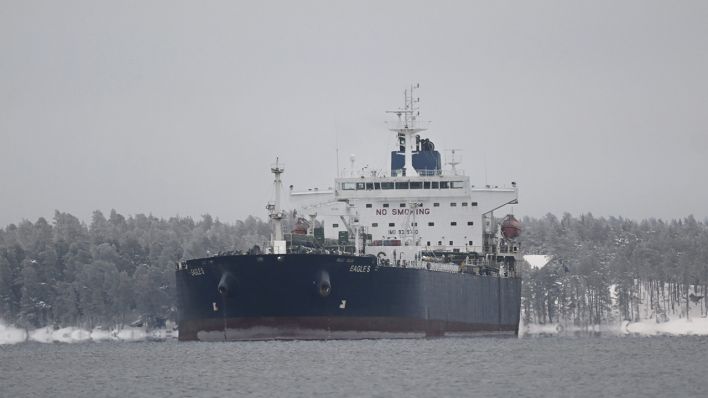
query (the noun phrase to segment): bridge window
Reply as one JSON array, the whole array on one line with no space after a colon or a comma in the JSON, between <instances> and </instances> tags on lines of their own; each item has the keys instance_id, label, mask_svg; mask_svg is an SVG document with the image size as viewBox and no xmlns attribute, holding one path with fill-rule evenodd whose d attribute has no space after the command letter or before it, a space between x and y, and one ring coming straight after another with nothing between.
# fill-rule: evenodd
<instances>
[{"instance_id":1,"label":"bridge window","mask_svg":"<svg viewBox=\"0 0 708 398\"><path fill-rule=\"evenodd\" d=\"M392 182L382 182L381 185L381 189L385 190L394 189L394 183Z\"/></svg>"},{"instance_id":2,"label":"bridge window","mask_svg":"<svg viewBox=\"0 0 708 398\"><path fill-rule=\"evenodd\" d=\"M380 190L381 188L381 184L379 182L375 182L374 185L374 189L376 190Z\"/></svg>"},{"instance_id":3,"label":"bridge window","mask_svg":"<svg viewBox=\"0 0 708 398\"><path fill-rule=\"evenodd\" d=\"M342 182L342 189L345 190L355 190L356 188L356 184L352 182L353 183L348 182L344 182L343 184Z\"/></svg>"},{"instance_id":4,"label":"bridge window","mask_svg":"<svg viewBox=\"0 0 708 398\"><path fill-rule=\"evenodd\" d=\"M395 189L409 189L409 182L405 181L407 182L396 182L395 185Z\"/></svg>"},{"instance_id":5,"label":"bridge window","mask_svg":"<svg viewBox=\"0 0 708 398\"><path fill-rule=\"evenodd\" d=\"M464 188L464 182L462 181L452 181L451 184L451 188L456 189L460 189Z\"/></svg>"},{"instance_id":6,"label":"bridge window","mask_svg":"<svg viewBox=\"0 0 708 398\"><path fill-rule=\"evenodd\" d=\"M422 182L418 181L419 182L410 182L410 189L422 189Z\"/></svg>"},{"instance_id":7,"label":"bridge window","mask_svg":"<svg viewBox=\"0 0 708 398\"><path fill-rule=\"evenodd\" d=\"M361 182L360 183L356 183L356 189L359 190L364 190L365 188L365 183Z\"/></svg>"},{"instance_id":8,"label":"bridge window","mask_svg":"<svg viewBox=\"0 0 708 398\"><path fill-rule=\"evenodd\" d=\"M424 181L423 184L423 188L426 189L430 189L431 187L431 182L429 181Z\"/></svg>"},{"instance_id":9,"label":"bridge window","mask_svg":"<svg viewBox=\"0 0 708 398\"><path fill-rule=\"evenodd\" d=\"M438 181L434 181L432 182L431 183L431 188L434 189L439 189L439 183Z\"/></svg>"},{"instance_id":10,"label":"bridge window","mask_svg":"<svg viewBox=\"0 0 708 398\"><path fill-rule=\"evenodd\" d=\"M366 183L366 190L374 190L374 184L372 183Z\"/></svg>"},{"instance_id":11,"label":"bridge window","mask_svg":"<svg viewBox=\"0 0 708 398\"><path fill-rule=\"evenodd\" d=\"M449 181L441 181L440 184L440 189L449 189Z\"/></svg>"}]
</instances>

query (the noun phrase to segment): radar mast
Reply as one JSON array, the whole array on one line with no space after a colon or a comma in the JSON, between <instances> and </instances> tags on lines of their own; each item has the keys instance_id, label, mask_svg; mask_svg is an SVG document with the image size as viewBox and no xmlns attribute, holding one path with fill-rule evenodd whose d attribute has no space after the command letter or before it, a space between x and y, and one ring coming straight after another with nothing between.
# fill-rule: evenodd
<instances>
[{"instance_id":1,"label":"radar mast","mask_svg":"<svg viewBox=\"0 0 708 398\"><path fill-rule=\"evenodd\" d=\"M419 84L409 86L411 87L404 91L404 107L396 110L387 111L386 113L393 113L397 115L398 119L397 124L388 129L397 133L399 137L402 136L405 138L403 176L419 176L413 165L412 158L413 153L416 148L416 135L420 132L427 130L418 119L420 115L420 99L414 96L414 90L419 88Z\"/></svg>"}]
</instances>

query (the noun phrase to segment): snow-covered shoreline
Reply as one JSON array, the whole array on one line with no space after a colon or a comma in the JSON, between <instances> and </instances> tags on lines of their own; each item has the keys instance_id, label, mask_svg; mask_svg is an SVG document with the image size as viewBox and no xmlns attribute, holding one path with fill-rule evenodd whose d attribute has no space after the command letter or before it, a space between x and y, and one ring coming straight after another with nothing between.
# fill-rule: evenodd
<instances>
[{"instance_id":1,"label":"snow-covered shoreline","mask_svg":"<svg viewBox=\"0 0 708 398\"><path fill-rule=\"evenodd\" d=\"M546 324L521 324L519 330L519 337L548 336L554 335L563 336L594 334L620 336L624 335L633 336L681 336L708 335L708 318L704 317L696 317L688 320L685 318L673 319L665 322L657 323L655 319L648 319L638 322L624 322L620 324L615 323L611 324L594 325L586 327L582 327L560 323Z\"/></svg>"},{"instance_id":2,"label":"snow-covered shoreline","mask_svg":"<svg viewBox=\"0 0 708 398\"><path fill-rule=\"evenodd\" d=\"M25 342L54 343L69 343L90 342L113 341L139 341L173 339L178 335L176 330L164 329L157 329L148 331L143 328L128 327L116 328L111 330L99 329L88 330L75 327L68 327L57 329L50 327L45 327L27 331L27 330L8 325L0 320L0 345L13 344Z\"/></svg>"}]
</instances>

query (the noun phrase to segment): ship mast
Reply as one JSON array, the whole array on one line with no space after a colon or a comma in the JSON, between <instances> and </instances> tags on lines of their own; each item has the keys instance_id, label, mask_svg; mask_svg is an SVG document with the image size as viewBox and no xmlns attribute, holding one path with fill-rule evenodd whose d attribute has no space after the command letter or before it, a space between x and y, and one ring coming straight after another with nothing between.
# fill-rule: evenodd
<instances>
[{"instance_id":1,"label":"ship mast","mask_svg":"<svg viewBox=\"0 0 708 398\"><path fill-rule=\"evenodd\" d=\"M279 158L276 158L276 164L270 168L275 177L274 180L275 200L274 204L269 203L266 208L270 211L269 216L273 224L273 230L272 249L274 254L286 254L286 243L284 240L282 230L282 221L284 215L281 209L280 199L280 195L282 187L281 175L285 169L279 166Z\"/></svg>"},{"instance_id":2,"label":"ship mast","mask_svg":"<svg viewBox=\"0 0 708 398\"><path fill-rule=\"evenodd\" d=\"M418 83L415 86L411 85L409 89L404 91L404 108L402 109L387 111L387 113L395 113L398 117L398 125L388 130L396 132L405 138L403 176L418 176L417 171L413 168L412 159L413 152L416 148L416 142L415 138L418 133L427 129L421 126L417 119L420 114L419 98L414 97L414 90L420 87Z\"/></svg>"}]
</instances>

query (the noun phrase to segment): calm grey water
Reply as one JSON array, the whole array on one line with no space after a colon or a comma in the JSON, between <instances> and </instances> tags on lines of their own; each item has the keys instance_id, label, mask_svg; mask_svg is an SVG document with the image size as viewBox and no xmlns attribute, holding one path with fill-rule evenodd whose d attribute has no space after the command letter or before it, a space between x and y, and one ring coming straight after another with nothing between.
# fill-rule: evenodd
<instances>
[{"instance_id":1,"label":"calm grey water","mask_svg":"<svg viewBox=\"0 0 708 398\"><path fill-rule=\"evenodd\" d=\"M708 396L708 337L643 337L571 338L550 337L517 339L484 338L404 340L189 343L167 342L49 344L29 343L0 347L0 397L95 397L173 397L302 396L337 397L341 396L406 397L491 396L522 397L593 397L612 396L635 397L669 396L674 397Z\"/></svg>"}]
</instances>

